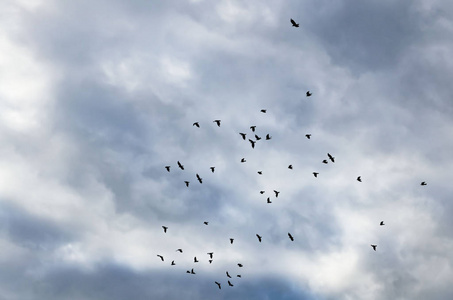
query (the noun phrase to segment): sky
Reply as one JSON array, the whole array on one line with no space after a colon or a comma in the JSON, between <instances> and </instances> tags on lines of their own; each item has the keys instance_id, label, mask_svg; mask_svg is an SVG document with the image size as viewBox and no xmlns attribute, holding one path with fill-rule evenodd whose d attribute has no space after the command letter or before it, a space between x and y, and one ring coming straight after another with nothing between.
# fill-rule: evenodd
<instances>
[{"instance_id":1,"label":"sky","mask_svg":"<svg viewBox=\"0 0 453 300\"><path fill-rule=\"evenodd\" d=\"M0 2L0 298L9 300L98 299L286 299L322 300L453 299L453 184L453 70L453 2L437 0L365 1L340 0L264 1L219 0L107 1L4 0ZM252 148L249 139L255 140L255 134L262 138ZM300 24L298 28L291 26L290 18ZM214 252L211 264L207 252Z\"/></svg>"}]
</instances>

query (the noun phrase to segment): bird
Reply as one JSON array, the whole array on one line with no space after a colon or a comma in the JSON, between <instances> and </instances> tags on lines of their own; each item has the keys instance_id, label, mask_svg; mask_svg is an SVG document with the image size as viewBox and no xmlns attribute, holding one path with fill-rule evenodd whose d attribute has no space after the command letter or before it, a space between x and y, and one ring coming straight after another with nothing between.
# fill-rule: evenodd
<instances>
[{"instance_id":1,"label":"bird","mask_svg":"<svg viewBox=\"0 0 453 300\"><path fill-rule=\"evenodd\" d=\"M164 259L162 255L157 255L163 262L164 260Z\"/></svg>"},{"instance_id":2,"label":"bird","mask_svg":"<svg viewBox=\"0 0 453 300\"><path fill-rule=\"evenodd\" d=\"M213 173L214 173L215 167L210 167L210 168L212 172Z\"/></svg>"},{"instance_id":3,"label":"bird","mask_svg":"<svg viewBox=\"0 0 453 300\"><path fill-rule=\"evenodd\" d=\"M234 286L229 280L228 282L229 286L233 287Z\"/></svg>"},{"instance_id":4,"label":"bird","mask_svg":"<svg viewBox=\"0 0 453 300\"><path fill-rule=\"evenodd\" d=\"M213 120L215 121L212 121L216 123L219 128L220 126L221 120Z\"/></svg>"},{"instance_id":5,"label":"bird","mask_svg":"<svg viewBox=\"0 0 453 300\"><path fill-rule=\"evenodd\" d=\"M270 203L268 204L272 203L270 199L270 197L267 198L267 203Z\"/></svg>"},{"instance_id":6,"label":"bird","mask_svg":"<svg viewBox=\"0 0 453 300\"><path fill-rule=\"evenodd\" d=\"M361 177L362 176L358 176L357 179L357 181L362 182Z\"/></svg>"},{"instance_id":7,"label":"bird","mask_svg":"<svg viewBox=\"0 0 453 300\"><path fill-rule=\"evenodd\" d=\"M165 166L166 169L169 173L170 171L170 166Z\"/></svg>"},{"instance_id":8,"label":"bird","mask_svg":"<svg viewBox=\"0 0 453 300\"><path fill-rule=\"evenodd\" d=\"M328 156L330 160L334 163L335 161L334 160L335 158L329 153L327 153Z\"/></svg>"},{"instance_id":9,"label":"bird","mask_svg":"<svg viewBox=\"0 0 453 300\"><path fill-rule=\"evenodd\" d=\"M238 133L242 136L243 140L246 140L246 134L244 133Z\"/></svg>"},{"instance_id":10,"label":"bird","mask_svg":"<svg viewBox=\"0 0 453 300\"><path fill-rule=\"evenodd\" d=\"M317 172L313 172L314 177L316 177L316 179L319 173Z\"/></svg>"},{"instance_id":11,"label":"bird","mask_svg":"<svg viewBox=\"0 0 453 300\"><path fill-rule=\"evenodd\" d=\"M211 258L209 261L210 265L211 264L213 260Z\"/></svg>"},{"instance_id":12,"label":"bird","mask_svg":"<svg viewBox=\"0 0 453 300\"><path fill-rule=\"evenodd\" d=\"M311 138L311 134L307 134L305 135L307 139L310 139Z\"/></svg>"},{"instance_id":13,"label":"bird","mask_svg":"<svg viewBox=\"0 0 453 300\"><path fill-rule=\"evenodd\" d=\"M183 250L181 249L177 249L176 252L184 253L183 252Z\"/></svg>"},{"instance_id":14,"label":"bird","mask_svg":"<svg viewBox=\"0 0 453 300\"><path fill-rule=\"evenodd\" d=\"M260 191L260 194L264 194L266 192L264 191Z\"/></svg>"},{"instance_id":15,"label":"bird","mask_svg":"<svg viewBox=\"0 0 453 300\"><path fill-rule=\"evenodd\" d=\"M261 111L259 112L266 113L267 110L265 109L261 109Z\"/></svg>"},{"instance_id":16,"label":"bird","mask_svg":"<svg viewBox=\"0 0 453 300\"><path fill-rule=\"evenodd\" d=\"M206 221L202 222L206 225L208 225L209 222Z\"/></svg>"},{"instance_id":17,"label":"bird","mask_svg":"<svg viewBox=\"0 0 453 300\"><path fill-rule=\"evenodd\" d=\"M196 177L200 183L201 185L202 183L202 178L198 175L200 174L196 174Z\"/></svg>"},{"instance_id":18,"label":"bird","mask_svg":"<svg viewBox=\"0 0 453 300\"><path fill-rule=\"evenodd\" d=\"M257 141L262 139L261 138L260 136L259 138L259 136L255 134L255 137Z\"/></svg>"},{"instance_id":19,"label":"bird","mask_svg":"<svg viewBox=\"0 0 453 300\"><path fill-rule=\"evenodd\" d=\"M294 239L292 235L288 232L288 235L291 241L294 241Z\"/></svg>"},{"instance_id":20,"label":"bird","mask_svg":"<svg viewBox=\"0 0 453 300\"><path fill-rule=\"evenodd\" d=\"M262 175L262 171L260 171L256 172L260 175Z\"/></svg>"},{"instance_id":21,"label":"bird","mask_svg":"<svg viewBox=\"0 0 453 300\"><path fill-rule=\"evenodd\" d=\"M219 282L215 281L215 283L219 288L220 290L221 288L221 284Z\"/></svg>"},{"instance_id":22,"label":"bird","mask_svg":"<svg viewBox=\"0 0 453 300\"><path fill-rule=\"evenodd\" d=\"M274 191L274 192L276 196L277 199L280 192L275 190Z\"/></svg>"},{"instance_id":23,"label":"bird","mask_svg":"<svg viewBox=\"0 0 453 300\"><path fill-rule=\"evenodd\" d=\"M194 124L193 122L193 126L195 126L199 128L200 128L199 122L195 122Z\"/></svg>"},{"instance_id":24,"label":"bird","mask_svg":"<svg viewBox=\"0 0 453 300\"><path fill-rule=\"evenodd\" d=\"M212 260L213 256L213 252L209 252L211 253L207 253L210 257Z\"/></svg>"},{"instance_id":25,"label":"bird","mask_svg":"<svg viewBox=\"0 0 453 300\"><path fill-rule=\"evenodd\" d=\"M175 265L174 259L171 264L171 265Z\"/></svg>"},{"instance_id":26,"label":"bird","mask_svg":"<svg viewBox=\"0 0 453 300\"><path fill-rule=\"evenodd\" d=\"M239 274L236 276L239 278L241 278L241 275Z\"/></svg>"},{"instance_id":27,"label":"bird","mask_svg":"<svg viewBox=\"0 0 453 300\"><path fill-rule=\"evenodd\" d=\"M266 136L266 140L270 140L272 138L268 133Z\"/></svg>"},{"instance_id":28,"label":"bird","mask_svg":"<svg viewBox=\"0 0 453 300\"><path fill-rule=\"evenodd\" d=\"M311 91L307 91L306 94L307 97L309 97L313 94L309 92Z\"/></svg>"},{"instance_id":29,"label":"bird","mask_svg":"<svg viewBox=\"0 0 453 300\"><path fill-rule=\"evenodd\" d=\"M164 231L164 233L166 233L168 228L167 226L162 226L162 227Z\"/></svg>"},{"instance_id":30,"label":"bird","mask_svg":"<svg viewBox=\"0 0 453 300\"><path fill-rule=\"evenodd\" d=\"M192 271L185 271L188 273L192 274L196 274L194 271L193 267L191 270Z\"/></svg>"},{"instance_id":31,"label":"bird","mask_svg":"<svg viewBox=\"0 0 453 300\"><path fill-rule=\"evenodd\" d=\"M299 27L299 23L298 25L293 19L290 19L290 21L293 27Z\"/></svg>"},{"instance_id":32,"label":"bird","mask_svg":"<svg viewBox=\"0 0 453 300\"><path fill-rule=\"evenodd\" d=\"M186 185L186 187L189 187L189 181L184 181Z\"/></svg>"},{"instance_id":33,"label":"bird","mask_svg":"<svg viewBox=\"0 0 453 300\"><path fill-rule=\"evenodd\" d=\"M256 234L257 237L260 243L262 241L262 237L260 235Z\"/></svg>"},{"instance_id":34,"label":"bird","mask_svg":"<svg viewBox=\"0 0 453 300\"><path fill-rule=\"evenodd\" d=\"M255 144L256 142L250 139L249 140L250 144L251 143L252 148L256 147L255 146Z\"/></svg>"},{"instance_id":35,"label":"bird","mask_svg":"<svg viewBox=\"0 0 453 300\"><path fill-rule=\"evenodd\" d=\"M195 256L194 259L194 263L195 263L199 262Z\"/></svg>"},{"instance_id":36,"label":"bird","mask_svg":"<svg viewBox=\"0 0 453 300\"><path fill-rule=\"evenodd\" d=\"M255 132L255 130L256 126L250 126L250 129L253 131L251 132Z\"/></svg>"},{"instance_id":37,"label":"bird","mask_svg":"<svg viewBox=\"0 0 453 300\"><path fill-rule=\"evenodd\" d=\"M227 270L226 273L226 274L228 278L232 278L229 274Z\"/></svg>"},{"instance_id":38,"label":"bird","mask_svg":"<svg viewBox=\"0 0 453 300\"><path fill-rule=\"evenodd\" d=\"M382 222L381 220L380 225L381 226L385 225L383 220Z\"/></svg>"},{"instance_id":39,"label":"bird","mask_svg":"<svg viewBox=\"0 0 453 300\"><path fill-rule=\"evenodd\" d=\"M422 186L426 186L428 184L424 181L422 182L421 183Z\"/></svg>"},{"instance_id":40,"label":"bird","mask_svg":"<svg viewBox=\"0 0 453 300\"><path fill-rule=\"evenodd\" d=\"M241 161L241 163L245 163L246 162L245 158L242 158Z\"/></svg>"},{"instance_id":41,"label":"bird","mask_svg":"<svg viewBox=\"0 0 453 300\"><path fill-rule=\"evenodd\" d=\"M242 267L244 266L240 263L238 263L239 268L240 267Z\"/></svg>"},{"instance_id":42,"label":"bird","mask_svg":"<svg viewBox=\"0 0 453 300\"><path fill-rule=\"evenodd\" d=\"M372 247L375 252L376 250L377 245L373 245L372 243L371 247Z\"/></svg>"},{"instance_id":43,"label":"bird","mask_svg":"<svg viewBox=\"0 0 453 300\"><path fill-rule=\"evenodd\" d=\"M177 163L180 169L181 168L183 170L184 170L184 166L178 161Z\"/></svg>"},{"instance_id":44,"label":"bird","mask_svg":"<svg viewBox=\"0 0 453 300\"><path fill-rule=\"evenodd\" d=\"M325 158L322 162L322 163L327 164L328 164L328 162Z\"/></svg>"},{"instance_id":45,"label":"bird","mask_svg":"<svg viewBox=\"0 0 453 300\"><path fill-rule=\"evenodd\" d=\"M230 243L233 244L234 239L232 238L230 238Z\"/></svg>"},{"instance_id":46,"label":"bird","mask_svg":"<svg viewBox=\"0 0 453 300\"><path fill-rule=\"evenodd\" d=\"M289 164L288 169L292 169L291 170L294 168L292 167L294 166L290 165Z\"/></svg>"}]
</instances>

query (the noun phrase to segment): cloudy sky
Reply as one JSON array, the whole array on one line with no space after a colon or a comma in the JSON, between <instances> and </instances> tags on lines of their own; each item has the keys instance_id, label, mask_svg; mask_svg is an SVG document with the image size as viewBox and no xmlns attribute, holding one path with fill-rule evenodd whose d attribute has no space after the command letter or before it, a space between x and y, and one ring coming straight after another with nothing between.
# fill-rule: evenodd
<instances>
[{"instance_id":1,"label":"cloudy sky","mask_svg":"<svg viewBox=\"0 0 453 300\"><path fill-rule=\"evenodd\" d=\"M337 0L274 1L204 0L144 1L91 1L5 0L0 3L0 296L1 300L55 299L323 299L453 299L453 184L453 59L453 5L448 1L435 0L369 1ZM255 140L254 133L261 137L253 150L248 139ZM301 24L299 28L291 27L290 18ZM328 159L327 152L335 156L335 164ZM207 253L215 252L211 265ZM220 118L220 128L212 121ZM247 134L245 142L238 133ZM200 185L196 173L204 179ZM196 275L185 273L193 268ZM179 170L177 160L185 166ZM281 191L277 199L273 190Z\"/></svg>"}]
</instances>

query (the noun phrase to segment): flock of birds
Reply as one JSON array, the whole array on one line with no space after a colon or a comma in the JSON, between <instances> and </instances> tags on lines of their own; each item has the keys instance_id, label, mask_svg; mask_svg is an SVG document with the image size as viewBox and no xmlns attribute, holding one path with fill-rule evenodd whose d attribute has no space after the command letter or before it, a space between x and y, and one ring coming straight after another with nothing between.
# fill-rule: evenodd
<instances>
[{"instance_id":1,"label":"flock of birds","mask_svg":"<svg viewBox=\"0 0 453 300\"><path fill-rule=\"evenodd\" d=\"M248 139L252 148L255 148L256 143L263 138L256 134L256 126L252 125L250 127L254 139ZM327 159L322 160L322 163L327 164L330 162L335 164L335 157L328 153L327 154ZM227 270L226 272L227 282L228 286L233 287L233 283L231 281L232 277ZM209 260L209 264L213 263L214 252L208 252ZM202 184L203 180L197 172L195 176L199 183ZM179 161L176 162L179 169L184 170L184 165ZM247 134L242 132L239 133L243 140L247 140ZM300 27L292 18L290 21L293 27ZM221 125L221 120L218 119L213 121L219 128ZM186 273L194 275L196 274L193 267L191 270L187 270ZM258 242L262 243L262 235L256 234ZM295 240L292 234L288 232L288 237L292 242ZM377 251L377 244L371 244L372 250ZM264 140L270 140L273 138L267 133ZM278 198L280 191L273 190L276 198ZM193 126L200 128L200 122L194 122ZM159 254L157 255L163 263L165 261L164 257ZM168 165L164 167L169 173L172 167ZM220 282L214 281L220 290L222 286ZM308 139L311 139L311 134L309 132L304 136ZM166 226L162 226L164 233L167 233L168 227ZM318 178L319 172L313 172L313 177ZM184 183L186 187L189 187L190 181L186 180ZM312 96L312 92L308 91L306 93L306 97ZM215 171L215 166L211 166L210 170L213 174ZM362 182L361 175L356 178L357 182ZM271 204L272 202L269 196L267 198L266 203ZM199 261L195 256L192 263L198 263ZM230 244L234 244L234 238L229 238ZM239 268L243 267L243 263L236 263ZM244 164L247 160L243 158L239 161ZM426 187L427 183L424 180L421 185ZM183 253L183 249L177 249L176 252ZM290 164L287 169L293 170L293 166ZM266 113L267 109L262 109L260 113ZM173 259L171 263L172 266L177 265ZM236 278L242 278L241 274L236 274ZM207 226L209 222L204 220L203 224ZM384 221L381 221L379 225L384 226ZM264 194L266 192L261 189L260 194ZM262 175L262 171L258 171L258 175Z\"/></svg>"}]
</instances>

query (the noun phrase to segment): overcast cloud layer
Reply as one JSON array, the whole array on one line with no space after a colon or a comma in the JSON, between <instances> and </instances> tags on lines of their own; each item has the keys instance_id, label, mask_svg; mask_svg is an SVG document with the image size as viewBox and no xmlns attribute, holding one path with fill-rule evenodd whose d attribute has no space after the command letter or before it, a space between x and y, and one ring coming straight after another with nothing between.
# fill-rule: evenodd
<instances>
[{"instance_id":1,"label":"overcast cloud layer","mask_svg":"<svg viewBox=\"0 0 453 300\"><path fill-rule=\"evenodd\" d=\"M0 3L0 299L110 299L378 299L452 299L453 257L453 89L453 20L453 5L448 1L354 1L350 0L264 1L105 1L6 0ZM255 133L262 137L253 150L249 142ZM335 156L335 163L322 164L328 152ZM301 24L299 28L291 27L290 18ZM211 265L207 253L215 252ZM212 121L218 119L222 121L220 128ZM195 173L204 179L199 185ZM195 275L185 273L194 267ZM177 160L186 167L179 170ZM272 190L281 191L277 199ZM243 141L240 132L248 134Z\"/></svg>"}]
</instances>

